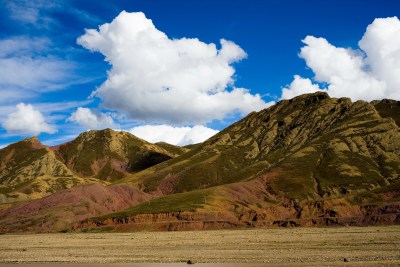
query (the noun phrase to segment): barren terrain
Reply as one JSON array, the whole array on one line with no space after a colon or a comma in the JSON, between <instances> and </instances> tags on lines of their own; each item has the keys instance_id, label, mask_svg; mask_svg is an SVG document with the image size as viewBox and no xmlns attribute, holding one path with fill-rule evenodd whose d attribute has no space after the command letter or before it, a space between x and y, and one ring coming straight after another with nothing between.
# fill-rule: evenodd
<instances>
[{"instance_id":1,"label":"barren terrain","mask_svg":"<svg viewBox=\"0 0 400 267\"><path fill-rule=\"evenodd\" d=\"M202 263L223 263L227 264L232 263L238 263L233 266L259 266L272 265L307 266L311 265L376 266L398 266L400 262L400 226L368 227L308 228L276 228L249 230L191 231L173 232L97 233L21 234L6 234L0 236L0 263L86 263L91 264L106 263L110 264L145 263L178 263L170 266L179 266L185 264L189 260L197 264Z\"/></svg>"}]
</instances>

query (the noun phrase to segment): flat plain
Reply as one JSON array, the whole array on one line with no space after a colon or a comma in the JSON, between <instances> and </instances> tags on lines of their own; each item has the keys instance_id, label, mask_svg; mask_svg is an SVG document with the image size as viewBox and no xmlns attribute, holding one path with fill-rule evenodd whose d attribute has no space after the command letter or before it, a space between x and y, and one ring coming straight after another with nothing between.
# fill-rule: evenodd
<instances>
[{"instance_id":1,"label":"flat plain","mask_svg":"<svg viewBox=\"0 0 400 267\"><path fill-rule=\"evenodd\" d=\"M159 232L105 233L65 233L43 234L5 234L0 236L0 264L7 265L17 263L32 266L45 263L49 265L64 263L85 264L82 266L95 266L103 264L122 266L161 266L160 263L172 263L166 266L183 266L189 259L198 266L333 266L400 266L400 225L394 226L315 228L281 228L201 231Z\"/></svg>"}]
</instances>

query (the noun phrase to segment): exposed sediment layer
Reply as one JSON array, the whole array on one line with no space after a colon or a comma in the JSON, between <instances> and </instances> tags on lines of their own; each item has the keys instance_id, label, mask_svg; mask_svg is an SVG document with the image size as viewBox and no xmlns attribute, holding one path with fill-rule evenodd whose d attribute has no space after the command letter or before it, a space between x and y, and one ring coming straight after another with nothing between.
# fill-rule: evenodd
<instances>
[{"instance_id":1,"label":"exposed sediment layer","mask_svg":"<svg viewBox=\"0 0 400 267\"><path fill-rule=\"evenodd\" d=\"M400 224L400 202L377 207L369 207L359 210L354 214L347 214L347 217L337 213L333 210L327 210L325 214L318 217L303 217L301 216L283 219L274 218L274 216L266 216L266 214L259 214L252 212L241 214L236 217L226 213L188 212L179 212L142 214L126 217L114 217L103 219L94 219L86 220L74 226L74 230L102 228L106 227L110 230L120 231L137 230L143 229L150 230L164 230L169 231L192 230L226 229L235 228L258 227L275 227L320 226L346 226L351 225L356 226L390 224Z\"/></svg>"}]
</instances>

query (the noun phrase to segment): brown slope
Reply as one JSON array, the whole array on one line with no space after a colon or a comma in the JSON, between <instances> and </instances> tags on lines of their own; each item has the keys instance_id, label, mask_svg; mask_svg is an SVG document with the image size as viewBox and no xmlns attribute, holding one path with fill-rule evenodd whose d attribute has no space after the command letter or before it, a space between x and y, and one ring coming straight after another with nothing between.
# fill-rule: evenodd
<instances>
[{"instance_id":1,"label":"brown slope","mask_svg":"<svg viewBox=\"0 0 400 267\"><path fill-rule=\"evenodd\" d=\"M36 137L32 137L21 141L8 146L0 150L0 203L10 203L40 198L54 192L75 186L83 183L94 182L90 179L84 179L79 177L66 167L56 156L53 151L42 145Z\"/></svg>"},{"instance_id":2,"label":"brown slope","mask_svg":"<svg viewBox=\"0 0 400 267\"><path fill-rule=\"evenodd\" d=\"M0 210L0 232L16 232L20 231L27 232L48 232L70 230L74 224L91 216L96 216L120 210L131 206L136 205L149 199L148 195L144 193L126 185L116 185L106 187L96 183L83 185L55 193L47 197L18 205L6 210Z\"/></svg>"},{"instance_id":3,"label":"brown slope","mask_svg":"<svg viewBox=\"0 0 400 267\"><path fill-rule=\"evenodd\" d=\"M112 181L117 180L123 177L128 173L137 172L179 155L181 151L178 149L169 149L164 147L149 143L127 132L121 131L114 131L109 129L98 131L88 131L81 134L74 140L62 145L53 148L64 161L69 168L82 176L96 178L101 180Z\"/></svg>"}]
</instances>

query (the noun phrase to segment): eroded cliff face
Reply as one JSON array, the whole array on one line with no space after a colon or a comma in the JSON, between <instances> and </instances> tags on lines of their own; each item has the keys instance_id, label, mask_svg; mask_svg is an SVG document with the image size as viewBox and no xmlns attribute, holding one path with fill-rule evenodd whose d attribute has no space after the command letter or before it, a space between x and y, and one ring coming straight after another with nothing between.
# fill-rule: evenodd
<instances>
[{"instance_id":1,"label":"eroded cliff face","mask_svg":"<svg viewBox=\"0 0 400 267\"><path fill-rule=\"evenodd\" d=\"M86 220L74 225L71 230L78 231L98 231L102 229L109 231L159 230L168 231L195 230L227 229L236 228L269 227L277 227L346 226L352 225L357 226L381 224L396 224L400 223L400 202L393 203L386 205L370 207L362 207L336 204L323 201L311 202L303 207L291 200L281 207L271 208L267 210L260 211L250 210L240 214L235 215L221 212L217 213L201 212L176 212L162 213L142 214L126 217L114 217L103 219Z\"/></svg>"},{"instance_id":2,"label":"eroded cliff face","mask_svg":"<svg viewBox=\"0 0 400 267\"><path fill-rule=\"evenodd\" d=\"M228 214L220 213L194 212L172 212L168 213L161 213L143 214L127 217L123 217L94 220L87 220L74 226L74 230L78 230L102 227L108 227L118 231L123 230L137 230L141 229L154 230L165 230L169 231L188 230L222 229L227 228L238 227L240 224L235 217Z\"/></svg>"}]
</instances>

